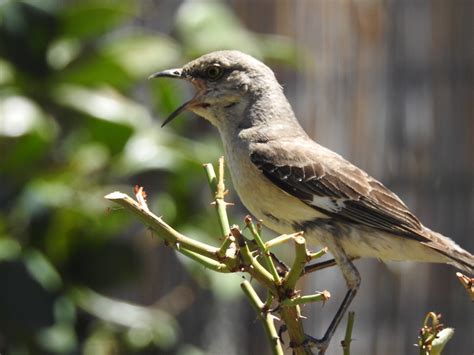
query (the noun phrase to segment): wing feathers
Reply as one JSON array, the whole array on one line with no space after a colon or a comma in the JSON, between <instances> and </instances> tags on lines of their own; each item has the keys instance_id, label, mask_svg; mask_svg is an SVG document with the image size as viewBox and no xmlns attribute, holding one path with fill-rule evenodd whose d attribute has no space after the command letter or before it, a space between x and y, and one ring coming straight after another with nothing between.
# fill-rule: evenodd
<instances>
[{"instance_id":1,"label":"wing feathers","mask_svg":"<svg viewBox=\"0 0 474 355\"><path fill-rule=\"evenodd\" d=\"M292 159L290 146L269 147L268 144L264 147L255 146L250 156L251 160L263 173L270 180L283 190L292 195L299 198L314 208L333 217L423 241L427 239L423 234L423 230L420 222L408 209L398 197L379 182L369 176L364 172L348 162L338 155L318 146L320 151L305 152L307 157L306 161L301 161L302 152L293 152L298 155L298 159ZM301 148L301 145L294 148Z\"/></svg>"}]
</instances>

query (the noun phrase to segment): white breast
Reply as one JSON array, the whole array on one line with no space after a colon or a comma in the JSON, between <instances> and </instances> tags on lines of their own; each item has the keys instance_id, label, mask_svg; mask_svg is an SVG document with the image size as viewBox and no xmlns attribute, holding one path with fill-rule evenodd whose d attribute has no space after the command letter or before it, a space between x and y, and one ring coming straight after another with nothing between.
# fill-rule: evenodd
<instances>
[{"instance_id":1,"label":"white breast","mask_svg":"<svg viewBox=\"0 0 474 355\"><path fill-rule=\"evenodd\" d=\"M310 207L303 202L285 192L268 180L263 174L250 160L250 152L247 145L242 142L236 142L234 140L233 144L225 144L226 159L231 175L233 184L242 202L249 212L259 219L263 220L264 225L278 233L291 233L295 231L293 225L297 222L306 221L318 218L327 218L327 216Z\"/></svg>"}]
</instances>

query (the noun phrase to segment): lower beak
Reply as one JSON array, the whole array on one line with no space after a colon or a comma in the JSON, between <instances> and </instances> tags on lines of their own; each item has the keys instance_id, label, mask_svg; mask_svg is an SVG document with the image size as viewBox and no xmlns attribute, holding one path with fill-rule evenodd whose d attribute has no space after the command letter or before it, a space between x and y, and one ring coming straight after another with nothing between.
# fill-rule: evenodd
<instances>
[{"instance_id":1,"label":"lower beak","mask_svg":"<svg viewBox=\"0 0 474 355\"><path fill-rule=\"evenodd\" d=\"M194 98L186 102L179 107L173 112L169 115L167 119L165 120L161 126L162 127L163 127L170 122L176 117L184 111L185 111L195 103L196 96Z\"/></svg>"},{"instance_id":2,"label":"lower beak","mask_svg":"<svg viewBox=\"0 0 474 355\"><path fill-rule=\"evenodd\" d=\"M168 116L168 117L163 123L160 127L163 127L170 122L180 114L184 111L188 110L189 108L198 103L199 91L194 98L184 103ZM150 75L148 79L159 78L163 77L181 79L187 79L183 74L182 68L177 68L175 69L170 69L161 71Z\"/></svg>"}]
</instances>

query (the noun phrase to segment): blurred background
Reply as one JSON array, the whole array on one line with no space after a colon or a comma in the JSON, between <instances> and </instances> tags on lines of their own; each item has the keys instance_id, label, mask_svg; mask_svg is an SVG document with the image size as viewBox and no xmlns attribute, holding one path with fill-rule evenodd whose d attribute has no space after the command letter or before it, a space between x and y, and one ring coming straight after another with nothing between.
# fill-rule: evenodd
<instances>
[{"instance_id":1,"label":"blurred background","mask_svg":"<svg viewBox=\"0 0 474 355\"><path fill-rule=\"evenodd\" d=\"M274 69L301 122L311 136L379 178L408 204L427 226L451 237L469 251L474 252L474 2L469 0L381 1L270 0L186 1L172 0L16 1L0 0L0 354L267 354L268 349L261 325L240 290L241 275L216 275L183 259L164 245L128 213L108 204L102 196L117 189L130 194L135 183L146 187L151 208L180 231L212 243L220 232L209 202L211 197L201 163L216 162L223 150L213 127L188 112L162 130L159 126L166 116L193 94L185 83L164 80L149 82L146 76L158 70L179 66L204 53L223 48L240 49L265 61ZM363 279L360 293L351 307L356 313L353 354L416 354L414 346L423 317L429 311L441 312L445 323L457 329L446 354L473 354L474 311L450 266L357 261ZM329 289L334 297L325 305L306 306L302 313L308 317L306 328L314 337L322 335L344 294L346 285L337 269L322 271L303 280L302 288L309 291ZM231 190L231 223L241 224L245 211ZM328 354L341 354L342 325L334 338Z\"/></svg>"}]
</instances>

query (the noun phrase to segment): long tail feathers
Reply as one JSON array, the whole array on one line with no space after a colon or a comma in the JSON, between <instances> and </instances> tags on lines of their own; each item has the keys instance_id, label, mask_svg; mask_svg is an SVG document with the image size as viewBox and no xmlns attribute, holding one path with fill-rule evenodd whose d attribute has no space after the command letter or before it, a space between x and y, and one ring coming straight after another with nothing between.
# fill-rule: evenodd
<instances>
[{"instance_id":1,"label":"long tail feathers","mask_svg":"<svg viewBox=\"0 0 474 355\"><path fill-rule=\"evenodd\" d=\"M451 264L460 270L465 272L471 275L474 275L474 255L463 249L450 239L438 233L432 231L426 228L426 232L428 232L429 236L430 242L423 243L441 254L448 258L447 263Z\"/></svg>"}]
</instances>

